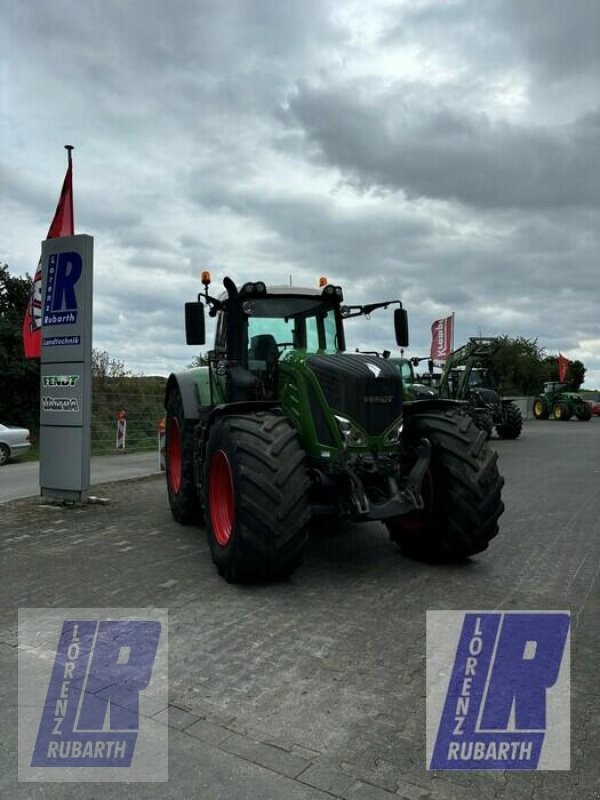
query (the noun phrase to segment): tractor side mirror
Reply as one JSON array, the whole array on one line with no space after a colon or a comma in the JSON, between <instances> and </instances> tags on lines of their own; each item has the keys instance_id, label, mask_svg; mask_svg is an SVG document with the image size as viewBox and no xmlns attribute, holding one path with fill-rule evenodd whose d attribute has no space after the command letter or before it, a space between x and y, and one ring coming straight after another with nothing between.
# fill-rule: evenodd
<instances>
[{"instance_id":1,"label":"tractor side mirror","mask_svg":"<svg viewBox=\"0 0 600 800\"><path fill-rule=\"evenodd\" d=\"M204 305L200 302L189 302L185 304L185 320L186 342L189 345L204 345L206 340L205 330Z\"/></svg>"},{"instance_id":2,"label":"tractor side mirror","mask_svg":"<svg viewBox=\"0 0 600 800\"><path fill-rule=\"evenodd\" d=\"M394 323L396 343L400 347L408 347L409 343L408 316L406 309L399 308L394 310Z\"/></svg>"}]
</instances>

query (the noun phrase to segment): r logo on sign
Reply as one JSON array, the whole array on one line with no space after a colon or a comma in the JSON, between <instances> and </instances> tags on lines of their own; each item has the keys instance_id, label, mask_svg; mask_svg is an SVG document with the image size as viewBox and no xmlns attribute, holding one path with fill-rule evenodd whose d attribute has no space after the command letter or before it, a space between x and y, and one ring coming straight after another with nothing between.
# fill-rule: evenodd
<instances>
[{"instance_id":1,"label":"r logo on sign","mask_svg":"<svg viewBox=\"0 0 600 800\"><path fill-rule=\"evenodd\" d=\"M428 748L429 768L462 770L483 769L538 769L544 746L558 745L550 766L544 768L569 769L569 755L563 728L569 715L568 670L568 640L570 617L568 612L428 612L428 660L436 660L436 648L442 648L439 632L433 629L436 614L445 617L440 630L452 630L448 615L460 615L461 626L452 650L454 656L450 678L437 719L433 718L434 694L428 662L428 744L431 732L434 746ZM552 700L552 718L547 712ZM438 663L437 667L440 671L445 665Z\"/></svg>"},{"instance_id":2,"label":"r logo on sign","mask_svg":"<svg viewBox=\"0 0 600 800\"><path fill-rule=\"evenodd\" d=\"M66 252L49 256L47 275L43 321L44 326L55 325L75 324L77 320L78 310L75 287L81 276L83 267L81 256L75 252Z\"/></svg>"}]
</instances>

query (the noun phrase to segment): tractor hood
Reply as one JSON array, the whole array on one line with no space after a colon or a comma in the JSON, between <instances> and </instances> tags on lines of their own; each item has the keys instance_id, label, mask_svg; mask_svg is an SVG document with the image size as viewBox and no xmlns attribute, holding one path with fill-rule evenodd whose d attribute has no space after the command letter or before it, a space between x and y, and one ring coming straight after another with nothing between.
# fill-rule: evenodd
<instances>
[{"instance_id":1,"label":"tractor hood","mask_svg":"<svg viewBox=\"0 0 600 800\"><path fill-rule=\"evenodd\" d=\"M483 405L492 406L496 406L500 404L500 396L495 390L483 387L476 387L478 388L471 389L469 393L475 402L479 402Z\"/></svg>"},{"instance_id":2,"label":"tractor hood","mask_svg":"<svg viewBox=\"0 0 600 800\"><path fill-rule=\"evenodd\" d=\"M402 383L395 365L380 358L359 354L338 353L334 354L309 356L305 363L315 376L330 408L334 411L351 418L369 434L378 435L382 433L400 416L402 409Z\"/></svg>"}]
</instances>

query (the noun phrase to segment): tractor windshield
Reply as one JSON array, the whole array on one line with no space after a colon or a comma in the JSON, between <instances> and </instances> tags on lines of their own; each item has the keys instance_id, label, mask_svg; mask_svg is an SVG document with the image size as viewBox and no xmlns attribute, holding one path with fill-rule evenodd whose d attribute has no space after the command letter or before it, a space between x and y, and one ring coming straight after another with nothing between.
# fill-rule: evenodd
<instances>
[{"instance_id":1,"label":"tractor windshield","mask_svg":"<svg viewBox=\"0 0 600 800\"><path fill-rule=\"evenodd\" d=\"M242 308L248 319L248 351L250 361L255 355L254 350L269 338L273 338L281 354L287 348L304 349L310 352L335 352L342 348L339 340L335 307L323 302L322 298L306 297L278 297L244 301Z\"/></svg>"},{"instance_id":2,"label":"tractor windshield","mask_svg":"<svg viewBox=\"0 0 600 800\"><path fill-rule=\"evenodd\" d=\"M395 364L402 377L403 382L407 384L415 383L415 379L414 372L412 364L408 360L404 359L389 359L391 363Z\"/></svg>"}]
</instances>

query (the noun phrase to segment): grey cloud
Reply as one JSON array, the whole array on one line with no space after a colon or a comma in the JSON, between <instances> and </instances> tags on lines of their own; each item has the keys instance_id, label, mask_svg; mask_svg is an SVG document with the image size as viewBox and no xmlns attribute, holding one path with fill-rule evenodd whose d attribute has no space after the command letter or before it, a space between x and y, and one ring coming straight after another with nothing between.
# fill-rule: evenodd
<instances>
[{"instance_id":1,"label":"grey cloud","mask_svg":"<svg viewBox=\"0 0 600 800\"><path fill-rule=\"evenodd\" d=\"M381 39L383 45L418 42L423 45L449 52L477 63L481 69L488 71L517 65L528 68L538 80L564 82L573 79L580 80L583 74L595 74L600 66L600 5L592 0L527 0L468 0L444 4L434 1L425 3L411 4L390 11Z\"/></svg>"},{"instance_id":2,"label":"grey cloud","mask_svg":"<svg viewBox=\"0 0 600 800\"><path fill-rule=\"evenodd\" d=\"M319 88L301 84L289 99L290 122L302 127L308 143L323 162L339 168L349 179L366 188L379 186L402 192L409 198L427 197L460 202L484 208L544 208L600 204L600 111L595 111L569 125L554 128L526 127L492 120L485 115L448 108L423 85L421 101L414 100L414 87L410 87L411 101L407 102L401 85L379 94L363 94L353 85L333 88Z\"/></svg>"}]
</instances>

